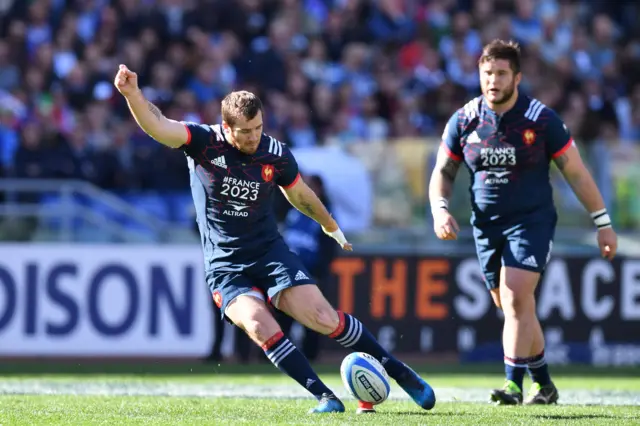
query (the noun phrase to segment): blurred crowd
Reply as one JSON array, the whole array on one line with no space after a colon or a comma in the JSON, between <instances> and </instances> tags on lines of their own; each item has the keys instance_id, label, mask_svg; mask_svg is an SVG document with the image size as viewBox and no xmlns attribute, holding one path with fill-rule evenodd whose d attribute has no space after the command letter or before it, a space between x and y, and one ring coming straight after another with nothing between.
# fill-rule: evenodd
<instances>
[{"instance_id":1,"label":"blurred crowd","mask_svg":"<svg viewBox=\"0 0 640 426\"><path fill-rule=\"evenodd\" d=\"M111 82L121 62L137 73L142 90L169 118L212 123L219 121L219 101L228 91L241 88L258 92L266 106L266 131L294 147L337 145L346 147L355 142L383 142L396 138L438 136L449 114L479 92L476 61L484 43L496 38L515 39L523 45L523 89L560 113L577 138L586 145L603 140L632 144L640 140L640 48L639 5L636 1L560 0L8 0L0 2L2 21L0 45L0 171L4 176L87 179L106 189L188 189L188 179L183 153L160 147L138 129Z\"/></svg>"}]
</instances>

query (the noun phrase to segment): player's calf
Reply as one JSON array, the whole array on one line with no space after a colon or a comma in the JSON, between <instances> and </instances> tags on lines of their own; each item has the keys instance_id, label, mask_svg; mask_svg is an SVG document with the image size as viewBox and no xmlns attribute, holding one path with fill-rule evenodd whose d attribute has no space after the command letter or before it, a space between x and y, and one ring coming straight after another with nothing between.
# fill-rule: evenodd
<instances>
[{"instance_id":1,"label":"player's calf","mask_svg":"<svg viewBox=\"0 0 640 426\"><path fill-rule=\"evenodd\" d=\"M330 389L324 384L313 370L311 366L300 350L296 348L282 332L278 332L261 346L270 361L283 372L295 380L317 398L320 403L312 412L344 412L344 407L342 404Z\"/></svg>"},{"instance_id":2,"label":"player's calf","mask_svg":"<svg viewBox=\"0 0 640 426\"><path fill-rule=\"evenodd\" d=\"M539 321L536 319L536 330L534 336L534 344L531 353L532 355L529 360L528 365L528 372L533 383L537 383L543 386L551 384L551 379L548 368L548 365L546 361L544 349L544 336Z\"/></svg>"}]
</instances>

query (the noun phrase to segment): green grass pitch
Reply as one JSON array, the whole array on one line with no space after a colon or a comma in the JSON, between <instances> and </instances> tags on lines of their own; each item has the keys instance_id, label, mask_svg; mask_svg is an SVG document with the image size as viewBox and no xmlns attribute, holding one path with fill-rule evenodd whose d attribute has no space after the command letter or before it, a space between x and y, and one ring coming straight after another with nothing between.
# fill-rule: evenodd
<instances>
[{"instance_id":1,"label":"green grass pitch","mask_svg":"<svg viewBox=\"0 0 640 426\"><path fill-rule=\"evenodd\" d=\"M347 407L347 413L327 415L306 415L315 402L304 390L269 364L248 366L200 364L152 363L108 364L69 362L56 364L33 362L25 363L7 362L0 364L0 425L249 425L296 424L348 425L357 424L380 425L530 425L558 423L564 425L640 425L640 376L637 369L608 369L585 367L552 367L553 378L560 390L560 405L540 407L496 407L487 402L489 389L501 385L503 379L500 366L413 365L435 388L438 401L436 407L428 412L419 408L393 383L389 401L379 406L377 415L355 415L356 404L343 387L335 364L316 366L321 378L341 396Z\"/></svg>"}]
</instances>

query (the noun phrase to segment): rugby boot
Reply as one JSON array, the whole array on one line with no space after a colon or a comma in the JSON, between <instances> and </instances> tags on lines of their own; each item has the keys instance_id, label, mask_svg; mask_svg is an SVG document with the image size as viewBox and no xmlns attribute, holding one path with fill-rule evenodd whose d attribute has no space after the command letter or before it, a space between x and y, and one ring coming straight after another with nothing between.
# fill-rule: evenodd
<instances>
[{"instance_id":1,"label":"rugby boot","mask_svg":"<svg viewBox=\"0 0 640 426\"><path fill-rule=\"evenodd\" d=\"M398 384L413 400L417 405L426 410L430 410L435 406L436 398L432 387L413 370L405 364L406 371L400 376L395 379Z\"/></svg>"},{"instance_id":2,"label":"rugby boot","mask_svg":"<svg viewBox=\"0 0 640 426\"><path fill-rule=\"evenodd\" d=\"M342 402L334 395L324 393L321 398L318 405L310 410L308 414L323 413L340 413L345 411L345 408Z\"/></svg>"},{"instance_id":3,"label":"rugby boot","mask_svg":"<svg viewBox=\"0 0 640 426\"><path fill-rule=\"evenodd\" d=\"M521 390L514 382L510 380L506 380L504 385L502 389L496 389L492 390L490 396L490 400L498 405L518 405L522 403L523 399L523 395Z\"/></svg>"},{"instance_id":4,"label":"rugby boot","mask_svg":"<svg viewBox=\"0 0 640 426\"><path fill-rule=\"evenodd\" d=\"M555 385L551 382L550 384L543 386L538 383L534 382L531 387L527 395L527 399L525 400L524 404L529 405L547 405L556 404L559 398L559 394L557 389Z\"/></svg>"}]
</instances>

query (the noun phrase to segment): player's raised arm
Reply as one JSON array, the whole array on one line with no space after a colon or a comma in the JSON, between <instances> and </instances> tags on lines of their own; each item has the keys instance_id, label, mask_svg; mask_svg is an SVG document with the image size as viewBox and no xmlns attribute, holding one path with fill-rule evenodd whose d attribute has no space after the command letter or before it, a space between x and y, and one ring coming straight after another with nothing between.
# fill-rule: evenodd
<instances>
[{"instance_id":1,"label":"player's raised arm","mask_svg":"<svg viewBox=\"0 0 640 426\"><path fill-rule=\"evenodd\" d=\"M462 151L460 147L458 131L457 130L457 113L450 118L443 133L442 142L438 150L436 162L429 184L429 196L434 223L434 231L439 238L445 240L456 239L459 231L459 227L456 221L448 212L448 203L453 191L453 187L456 176L462 160Z\"/></svg>"},{"instance_id":2,"label":"player's raised arm","mask_svg":"<svg viewBox=\"0 0 640 426\"><path fill-rule=\"evenodd\" d=\"M603 257L610 259L614 258L617 248L617 237L612 228L611 220L607 212L603 198L591 174L585 165L569 131L559 118L554 114L547 128L547 138L549 145L551 157L584 207L590 214L598 230L598 243Z\"/></svg>"},{"instance_id":3,"label":"player's raised arm","mask_svg":"<svg viewBox=\"0 0 640 426\"><path fill-rule=\"evenodd\" d=\"M176 149L189 141L189 133L183 124L177 121L166 118L158 108L146 99L138 86L137 75L124 65L120 65L119 69L114 81L114 84L118 90L126 99L130 110L137 123L143 131L157 141L165 145Z\"/></svg>"}]
</instances>

